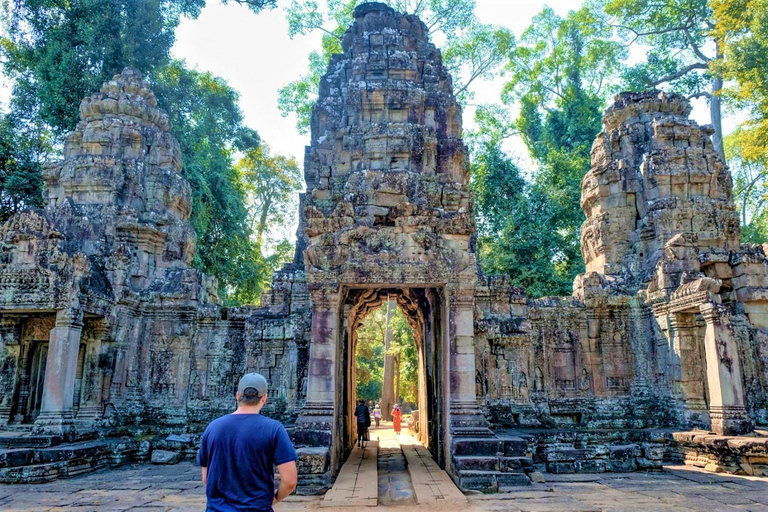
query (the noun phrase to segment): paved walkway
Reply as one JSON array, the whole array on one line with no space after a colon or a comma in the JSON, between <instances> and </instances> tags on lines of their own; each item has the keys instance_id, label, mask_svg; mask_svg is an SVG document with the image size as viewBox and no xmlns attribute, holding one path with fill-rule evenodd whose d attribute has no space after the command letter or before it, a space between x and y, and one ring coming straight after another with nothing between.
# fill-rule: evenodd
<instances>
[{"instance_id":1,"label":"paved walkway","mask_svg":"<svg viewBox=\"0 0 768 512\"><path fill-rule=\"evenodd\" d=\"M645 473L582 475L545 475L549 482L529 486L508 494L484 495L477 494L468 496L468 503L458 505L429 503L420 505L392 506L399 512L421 511L442 512L479 512L483 511L538 512L678 512L686 511L727 512L741 511L768 512L768 479L706 473L686 467L669 467L662 473ZM124 467L47 484L35 485L0 485L0 511L54 511L105 512L129 510L133 512L181 512L202 511L205 507L204 491L200 479L200 470L187 461L174 466L155 466L148 464ZM350 512L349 508L321 508L322 498L293 496L275 507L276 512L316 511L321 512ZM379 505L377 509L390 508Z\"/></svg>"}]
</instances>

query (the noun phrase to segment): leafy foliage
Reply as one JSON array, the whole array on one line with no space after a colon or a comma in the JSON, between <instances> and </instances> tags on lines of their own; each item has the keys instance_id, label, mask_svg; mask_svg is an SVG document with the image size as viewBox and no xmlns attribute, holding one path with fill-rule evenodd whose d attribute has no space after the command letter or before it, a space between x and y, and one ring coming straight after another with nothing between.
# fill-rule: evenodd
<instances>
[{"instance_id":1,"label":"leafy foliage","mask_svg":"<svg viewBox=\"0 0 768 512\"><path fill-rule=\"evenodd\" d=\"M392 332L392 341L390 345L389 355L395 358L395 366L394 379L399 379L399 383L392 383L400 391L399 398L415 404L418 400L418 357L412 331L403 312L396 306L387 326L387 303L385 302L382 306L370 312L359 329L356 356L357 397L370 401L378 401L382 396L384 369L384 358L387 354L385 347L385 338L388 327Z\"/></svg>"},{"instance_id":2,"label":"leafy foliage","mask_svg":"<svg viewBox=\"0 0 768 512\"><path fill-rule=\"evenodd\" d=\"M717 64L725 77L735 84L725 90L725 95L749 113L749 119L733 133L726 138L726 153L734 178L736 199L742 210L742 239L747 242L762 243L768 240L768 214L765 209L765 202L768 197L768 96L768 6L767 0L714 0L712 5L716 22L715 35L724 52L724 59Z\"/></svg>"},{"instance_id":3,"label":"leafy foliage","mask_svg":"<svg viewBox=\"0 0 768 512\"><path fill-rule=\"evenodd\" d=\"M17 118L11 114L0 116L0 221L5 221L10 216L27 207L43 205L41 169L42 165L41 157L49 152L48 141L44 131L42 136L37 132L35 124L25 129Z\"/></svg>"},{"instance_id":4,"label":"leafy foliage","mask_svg":"<svg viewBox=\"0 0 768 512\"><path fill-rule=\"evenodd\" d=\"M631 43L637 43L649 46L646 60L628 69L624 76L625 88L629 90L643 90L663 87L690 97L707 97L710 104L712 124L715 130L713 142L720 155L724 157L720 94L724 78L714 65L723 56L721 44L711 36L714 25L709 0L608 0L605 11L612 16L622 36Z\"/></svg>"},{"instance_id":5,"label":"leafy foliage","mask_svg":"<svg viewBox=\"0 0 768 512\"><path fill-rule=\"evenodd\" d=\"M275 266L263 258L259 245L252 240L246 200L249 184L243 181L234 161L236 151L251 152L258 148L260 140L257 134L243 125L241 112L238 106L238 94L221 79L211 74L187 69L182 61L175 61L156 73L153 85L160 106L168 111L174 135L178 138L184 159L183 174L190 183L193 191L193 207L190 221L198 235L198 245L194 265L220 278L223 298L229 303L256 302Z\"/></svg>"},{"instance_id":6,"label":"leafy foliage","mask_svg":"<svg viewBox=\"0 0 768 512\"><path fill-rule=\"evenodd\" d=\"M41 204L41 162L51 157L63 134L73 130L78 120L77 106L82 98L96 91L102 83L127 66L139 68L151 81L160 105L169 113L174 134L180 142L185 163L183 172L193 189L193 214L190 220L198 236L198 249L194 265L219 278L223 297L228 304L257 300L273 268L291 249L283 244L275 244L273 257L265 258L251 236L251 228L247 221L246 188L234 166L235 153L258 147L259 135L244 126L238 103L238 94L221 79L210 74L186 69L183 62L170 60L170 49L174 41L174 32L182 16L197 17L206 0L24 0L2 5L6 36L0 41L4 73L12 80L11 114L3 117L0 126L0 216L6 217L24 206ZM233 0L255 11L274 4L273 0Z\"/></svg>"},{"instance_id":7,"label":"leafy foliage","mask_svg":"<svg viewBox=\"0 0 768 512\"><path fill-rule=\"evenodd\" d=\"M604 99L621 70L626 49L612 38L612 31L600 11L587 6L561 17L548 7L535 17L511 52L506 71L509 78L501 96L506 104L519 104L520 114L512 127L507 113L500 109L481 109L476 119L480 125L481 143L473 168L473 186L477 195L481 237L478 242L481 265L485 271L510 274L514 283L525 288L533 296L569 293L574 276L584 269L580 249L580 227L584 219L579 204L581 180L590 166L589 153L593 141L601 127L601 115ZM531 156L539 165L530 182L523 179L514 163L498 149L500 142L516 131L522 136ZM497 201L500 192L505 201Z\"/></svg>"}]
</instances>

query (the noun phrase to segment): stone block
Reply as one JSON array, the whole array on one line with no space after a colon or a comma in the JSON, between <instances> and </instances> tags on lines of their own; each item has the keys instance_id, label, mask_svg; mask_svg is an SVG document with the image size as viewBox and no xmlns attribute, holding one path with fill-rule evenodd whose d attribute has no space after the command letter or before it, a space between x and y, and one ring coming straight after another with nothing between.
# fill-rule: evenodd
<instances>
[{"instance_id":1,"label":"stone block","mask_svg":"<svg viewBox=\"0 0 768 512\"><path fill-rule=\"evenodd\" d=\"M151 458L151 463L154 464L164 465L169 464L177 464L180 460L180 453L166 450L160 450L156 449L152 451Z\"/></svg>"},{"instance_id":2,"label":"stone block","mask_svg":"<svg viewBox=\"0 0 768 512\"><path fill-rule=\"evenodd\" d=\"M299 474L307 475L308 474L323 474L328 471L329 455L329 449L322 447L307 447L303 448L298 448L297 451L299 458L297 462L297 467Z\"/></svg>"},{"instance_id":3,"label":"stone block","mask_svg":"<svg viewBox=\"0 0 768 512\"><path fill-rule=\"evenodd\" d=\"M506 492L513 491L520 487L531 485L531 480L525 473L505 473L503 474L498 474L496 478L498 486L498 492Z\"/></svg>"},{"instance_id":4,"label":"stone block","mask_svg":"<svg viewBox=\"0 0 768 512\"><path fill-rule=\"evenodd\" d=\"M503 445L504 449L503 452L506 457L522 457L527 455L528 449L528 442L521 438L505 438L503 441Z\"/></svg>"},{"instance_id":5,"label":"stone block","mask_svg":"<svg viewBox=\"0 0 768 512\"><path fill-rule=\"evenodd\" d=\"M613 460L622 461L629 460L634 458L638 456L640 451L638 445L630 444L631 445L609 446L609 458Z\"/></svg>"},{"instance_id":6,"label":"stone block","mask_svg":"<svg viewBox=\"0 0 768 512\"><path fill-rule=\"evenodd\" d=\"M502 457L499 459L500 463L500 471L505 472L523 472L528 473L533 471L534 467L532 459L528 457Z\"/></svg>"},{"instance_id":7,"label":"stone block","mask_svg":"<svg viewBox=\"0 0 768 512\"><path fill-rule=\"evenodd\" d=\"M606 472L632 472L637 470L637 466L636 459L632 458L633 459L619 460L606 460Z\"/></svg>"},{"instance_id":8,"label":"stone block","mask_svg":"<svg viewBox=\"0 0 768 512\"><path fill-rule=\"evenodd\" d=\"M571 474L576 472L574 462L547 462L546 467L547 471L554 474Z\"/></svg>"},{"instance_id":9,"label":"stone block","mask_svg":"<svg viewBox=\"0 0 768 512\"><path fill-rule=\"evenodd\" d=\"M642 470L651 471L660 471L663 469L663 465L662 460L654 459L650 459L643 457L637 457L636 461L638 469Z\"/></svg>"},{"instance_id":10,"label":"stone block","mask_svg":"<svg viewBox=\"0 0 768 512\"><path fill-rule=\"evenodd\" d=\"M498 488L497 475L493 473L468 471L459 472L459 487L463 490L476 490L486 492L497 492Z\"/></svg>"},{"instance_id":11,"label":"stone block","mask_svg":"<svg viewBox=\"0 0 768 512\"><path fill-rule=\"evenodd\" d=\"M642 451L643 455L646 459L653 460L663 460L666 447L667 446L662 444L648 443L642 443Z\"/></svg>"},{"instance_id":12,"label":"stone block","mask_svg":"<svg viewBox=\"0 0 768 512\"><path fill-rule=\"evenodd\" d=\"M454 458L454 468L458 471L498 471L500 470L498 457L483 457L461 456Z\"/></svg>"},{"instance_id":13,"label":"stone block","mask_svg":"<svg viewBox=\"0 0 768 512\"><path fill-rule=\"evenodd\" d=\"M601 459L592 459L590 460L578 460L574 462L574 468L576 473L601 473L606 471L606 461Z\"/></svg>"}]
</instances>

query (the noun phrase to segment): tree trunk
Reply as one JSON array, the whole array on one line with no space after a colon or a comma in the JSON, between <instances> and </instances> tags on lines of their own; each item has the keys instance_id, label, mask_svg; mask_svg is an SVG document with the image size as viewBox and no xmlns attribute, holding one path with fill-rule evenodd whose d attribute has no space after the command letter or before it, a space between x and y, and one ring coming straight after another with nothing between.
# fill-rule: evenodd
<instances>
[{"instance_id":1,"label":"tree trunk","mask_svg":"<svg viewBox=\"0 0 768 512\"><path fill-rule=\"evenodd\" d=\"M718 73L713 76L712 93L710 100L711 121L714 130L713 139L713 143L715 150L718 154L723 162L727 163L725 158L724 149L724 145L722 127L722 116L721 99L720 95L723 87L723 79L722 74ZM722 49L716 40L716 59L722 58Z\"/></svg>"},{"instance_id":2,"label":"tree trunk","mask_svg":"<svg viewBox=\"0 0 768 512\"><path fill-rule=\"evenodd\" d=\"M393 332L391 328L391 318L394 312L395 302L388 299L387 306L387 311L385 337L385 346L384 369L382 383L382 392L381 407L383 419L390 421L392 420L392 409L395 402L394 387L394 359L390 352L393 336Z\"/></svg>"},{"instance_id":3,"label":"tree trunk","mask_svg":"<svg viewBox=\"0 0 768 512\"><path fill-rule=\"evenodd\" d=\"M713 137L713 142L714 148L724 163L727 163L725 158L722 125L722 111L720 94L722 91L723 83L723 79L720 75L713 79L713 93L710 102L711 120L714 131Z\"/></svg>"},{"instance_id":4,"label":"tree trunk","mask_svg":"<svg viewBox=\"0 0 768 512\"><path fill-rule=\"evenodd\" d=\"M395 366L395 399L396 403L400 404L400 395L401 373L401 356L399 353L396 357Z\"/></svg>"}]
</instances>

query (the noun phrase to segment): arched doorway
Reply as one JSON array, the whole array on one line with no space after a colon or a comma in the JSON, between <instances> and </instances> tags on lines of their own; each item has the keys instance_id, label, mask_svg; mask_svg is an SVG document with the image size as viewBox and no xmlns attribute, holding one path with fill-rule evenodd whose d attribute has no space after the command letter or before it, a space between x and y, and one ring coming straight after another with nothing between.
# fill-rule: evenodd
<instances>
[{"instance_id":1,"label":"arched doorway","mask_svg":"<svg viewBox=\"0 0 768 512\"><path fill-rule=\"evenodd\" d=\"M443 317L441 292L435 288L349 288L343 293L339 350L337 402L340 409L336 414L337 428L346 458L354 444L356 436L353 413L357 398L356 393L355 354L358 341L358 331L367 315L390 300L395 301L404 314L412 331L418 355L418 405L419 409L418 438L430 451L440 466L445 467L444 421L447 404L444 388L445 347Z\"/></svg>"}]
</instances>

